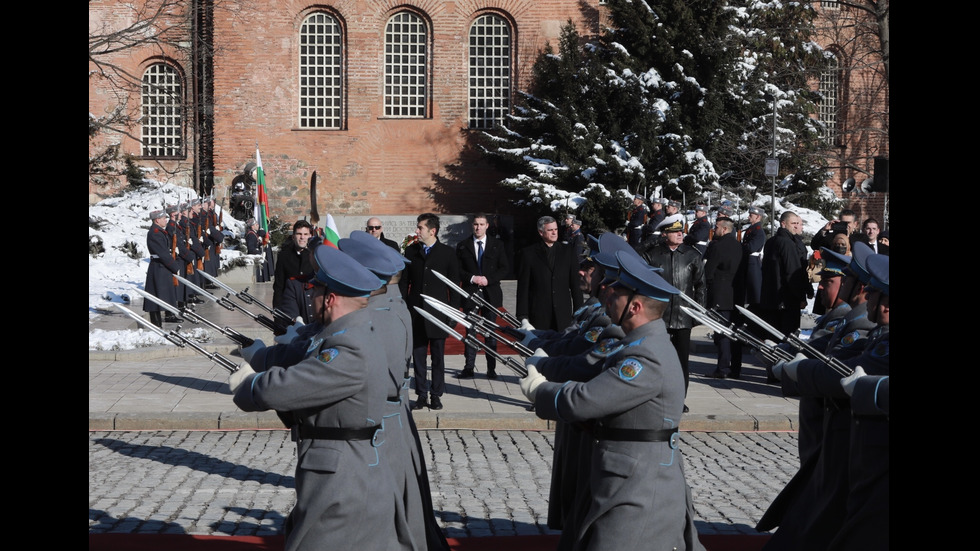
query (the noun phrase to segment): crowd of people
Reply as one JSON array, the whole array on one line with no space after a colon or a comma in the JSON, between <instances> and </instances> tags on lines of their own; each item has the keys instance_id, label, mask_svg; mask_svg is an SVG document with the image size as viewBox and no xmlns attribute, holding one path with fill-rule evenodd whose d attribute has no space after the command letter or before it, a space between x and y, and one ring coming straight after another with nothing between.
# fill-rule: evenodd
<instances>
[{"instance_id":1,"label":"crowd of people","mask_svg":"<svg viewBox=\"0 0 980 551\"><path fill-rule=\"evenodd\" d=\"M447 550L448 545L436 521L412 410L440 410L446 389L445 341L455 323L431 299L499 325L503 302L501 280L516 272L517 288L512 336L467 334L485 349L486 378L495 379L497 341L519 336L526 372L519 386L539 417L557 422L547 525L561 531L559 549L631 549L635 548L700 549L677 433L688 389L691 330L700 321L688 306L729 327L749 327L751 313L785 336L780 343L755 326L750 340L731 332L713 332L718 361L711 377L741 379L743 350L748 344L765 362L767 382L800 399L800 469L756 527L761 533L779 527L765 549L887 549L888 516L888 242L873 217L857 228L854 213L846 210L813 237L811 256L802 240L802 218L790 211L782 212L775 235L765 237L763 209L749 207L747 224L737 223L729 206L719 206L712 222L708 206L698 203L690 226L676 201L636 197L623 234L583 235L581 220L543 216L536 223L539 239L517 252L513 267L499 237L487 234L492 216L472 215L472 233L453 246L440 241L440 218L432 212L418 215L414 241L403 247L384 237L382 219L374 217L335 246L321 246L315 226L297 220L291 238L257 275L272 276L275 306L294 322L270 347L260 340L241 350L245 363L228 378L235 404L244 411L275 410L297 442L296 505L285 522L286 549L367 548ZM183 307L196 298L169 276L216 269L222 222L213 214L213 197L151 214L147 290ZM801 313L810 297L823 311L808 341L798 337ZM476 377L477 347L467 341L460 379ZM247 221L248 254L266 255L254 221ZM162 327L161 313L144 304L154 323Z\"/></svg>"}]
</instances>

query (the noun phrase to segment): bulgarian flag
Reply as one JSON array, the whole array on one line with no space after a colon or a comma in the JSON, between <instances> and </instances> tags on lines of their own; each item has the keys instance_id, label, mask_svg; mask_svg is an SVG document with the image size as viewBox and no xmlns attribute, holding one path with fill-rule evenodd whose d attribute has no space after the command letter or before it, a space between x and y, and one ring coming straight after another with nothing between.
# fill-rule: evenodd
<instances>
[{"instance_id":1,"label":"bulgarian flag","mask_svg":"<svg viewBox=\"0 0 980 551\"><path fill-rule=\"evenodd\" d=\"M325 226L323 231L324 235L323 243L338 249L338 244L340 237L334 218L328 213L326 216Z\"/></svg>"},{"instance_id":2,"label":"bulgarian flag","mask_svg":"<svg viewBox=\"0 0 980 551\"><path fill-rule=\"evenodd\" d=\"M258 147L256 145L256 167L257 195L254 210L254 217L258 222L261 229L268 232L268 198L266 193L264 172Z\"/></svg>"}]
</instances>

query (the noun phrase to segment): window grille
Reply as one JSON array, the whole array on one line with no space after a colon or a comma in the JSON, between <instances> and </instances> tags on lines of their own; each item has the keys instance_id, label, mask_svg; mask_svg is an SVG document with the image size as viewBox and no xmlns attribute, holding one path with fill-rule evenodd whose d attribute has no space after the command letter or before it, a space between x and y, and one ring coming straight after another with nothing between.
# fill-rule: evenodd
<instances>
[{"instance_id":1,"label":"window grille","mask_svg":"<svg viewBox=\"0 0 980 551\"><path fill-rule=\"evenodd\" d=\"M401 12L394 15L386 24L384 43L384 113L386 117L420 118L426 116L427 80L427 28L421 17L411 12Z\"/></svg>"},{"instance_id":2,"label":"window grille","mask_svg":"<svg viewBox=\"0 0 980 551\"><path fill-rule=\"evenodd\" d=\"M299 127L314 129L340 129L343 125L343 116L342 31L336 19L325 13L314 13L305 19L300 27L299 74Z\"/></svg>"},{"instance_id":3,"label":"window grille","mask_svg":"<svg viewBox=\"0 0 980 551\"><path fill-rule=\"evenodd\" d=\"M142 157L179 157L184 155L183 125L182 84L180 76L175 68L165 63L156 63L147 68L142 77L141 96L142 119L141 123Z\"/></svg>"},{"instance_id":4,"label":"window grille","mask_svg":"<svg viewBox=\"0 0 980 551\"><path fill-rule=\"evenodd\" d=\"M510 27L505 19L499 15L489 14L480 17L470 26L469 38L469 127L476 129L490 129L502 120L510 111L511 81L511 34Z\"/></svg>"},{"instance_id":5,"label":"window grille","mask_svg":"<svg viewBox=\"0 0 980 551\"><path fill-rule=\"evenodd\" d=\"M839 61L835 56L827 60L827 65L820 75L819 90L822 97L818 106L818 118L824 125L822 137L829 144L834 145L838 143L838 125L840 81Z\"/></svg>"}]
</instances>

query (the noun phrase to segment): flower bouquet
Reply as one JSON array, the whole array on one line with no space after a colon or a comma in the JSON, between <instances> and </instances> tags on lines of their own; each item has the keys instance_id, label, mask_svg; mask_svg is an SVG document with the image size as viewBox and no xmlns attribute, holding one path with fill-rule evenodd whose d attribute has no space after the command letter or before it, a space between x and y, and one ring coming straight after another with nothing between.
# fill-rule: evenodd
<instances>
[{"instance_id":1,"label":"flower bouquet","mask_svg":"<svg viewBox=\"0 0 980 551\"><path fill-rule=\"evenodd\" d=\"M407 250L407 248L418 241L418 235L414 233L408 235L402 240L401 247L401 252L404 256Z\"/></svg>"}]
</instances>

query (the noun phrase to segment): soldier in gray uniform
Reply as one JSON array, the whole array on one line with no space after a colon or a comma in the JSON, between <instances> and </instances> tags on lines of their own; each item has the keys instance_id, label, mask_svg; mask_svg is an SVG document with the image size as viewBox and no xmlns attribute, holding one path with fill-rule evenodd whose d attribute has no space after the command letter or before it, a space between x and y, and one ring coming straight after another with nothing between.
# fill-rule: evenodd
<instances>
[{"instance_id":1,"label":"soldier in gray uniform","mask_svg":"<svg viewBox=\"0 0 980 551\"><path fill-rule=\"evenodd\" d=\"M574 550L640 549L651 548L684 550L704 549L697 536L690 491L683 472L683 457L678 448L678 424L683 412L684 386L678 358L661 317L672 295L680 292L634 255L619 250L616 255L620 265L619 277L606 303L607 314L627 332L620 349L607 357L599 374L585 382L550 382L534 368L544 353L527 358L528 375L520 382L521 390L534 405L538 416L544 419L587 424L593 439L589 464L589 485L580 501L584 514L576 516L574 525L563 527L575 534Z\"/></svg>"},{"instance_id":2,"label":"soldier in gray uniform","mask_svg":"<svg viewBox=\"0 0 980 551\"><path fill-rule=\"evenodd\" d=\"M297 445L296 504L284 523L285 551L335 549L390 549L396 546L394 518L397 495L391 473L380 450L386 438L382 426L390 380L384 350L376 345L385 339L373 325L370 312L366 308L370 292L384 285L379 278L341 250L326 246L317 248L313 316L326 327L310 345L316 352L287 369L276 365L258 374L244 362L228 379L235 403L242 411L292 411L296 421L291 430Z\"/></svg>"},{"instance_id":3,"label":"soldier in gray uniform","mask_svg":"<svg viewBox=\"0 0 980 551\"><path fill-rule=\"evenodd\" d=\"M372 292L367 307L374 327L384 336L376 345L384 349L389 373L388 395L383 423L385 438L384 457L391 467L400 499L396 505L395 526L400 550L424 550L449 549L448 543L434 518L425 468L420 450L416 445L417 431L409 406L407 380L412 360L412 321L404 299L387 296L387 287L392 278L404 268L407 261L401 254L366 232L356 230L351 232L350 237L339 239L338 247L385 282L384 286ZM427 519L437 532L427 533ZM426 484L420 484L420 477L425 477Z\"/></svg>"}]
</instances>

